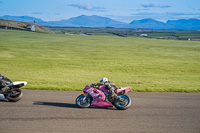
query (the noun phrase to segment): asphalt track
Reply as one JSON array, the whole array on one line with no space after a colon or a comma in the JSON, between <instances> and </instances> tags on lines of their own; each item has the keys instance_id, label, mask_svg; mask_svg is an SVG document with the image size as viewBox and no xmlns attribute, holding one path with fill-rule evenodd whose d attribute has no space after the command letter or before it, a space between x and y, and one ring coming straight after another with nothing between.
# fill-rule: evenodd
<instances>
[{"instance_id":1,"label":"asphalt track","mask_svg":"<svg viewBox=\"0 0 200 133\"><path fill-rule=\"evenodd\" d=\"M132 100L132 106L126 110L118 110L114 108L91 108L83 109L75 107L75 100L78 95L82 93L81 91L53 91L31 90L23 90L24 96L21 101L14 103L1 100L0 103L0 133L65 133L113 133L177 133L200 133L200 93L138 93L140 92L132 93L128 93Z\"/></svg>"}]
</instances>

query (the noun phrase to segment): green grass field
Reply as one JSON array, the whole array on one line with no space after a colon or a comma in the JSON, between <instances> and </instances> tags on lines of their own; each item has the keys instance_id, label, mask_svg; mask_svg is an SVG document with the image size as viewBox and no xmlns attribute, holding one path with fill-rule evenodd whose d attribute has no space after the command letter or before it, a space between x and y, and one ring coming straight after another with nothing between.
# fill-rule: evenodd
<instances>
[{"instance_id":1,"label":"green grass field","mask_svg":"<svg viewBox=\"0 0 200 133\"><path fill-rule=\"evenodd\" d=\"M126 38L114 36L93 36L75 35L53 34L46 34L22 31L6 30L0 30L0 73L1 73L14 81L28 81L28 85L23 88L29 89L38 89L71 90L82 90L86 84L99 81L101 77L106 77L118 86L128 86L132 87L132 91L146 91L169 92L173 91L178 92L200 92L200 41L186 41L164 40L137 38L130 37Z\"/></svg>"}]
</instances>

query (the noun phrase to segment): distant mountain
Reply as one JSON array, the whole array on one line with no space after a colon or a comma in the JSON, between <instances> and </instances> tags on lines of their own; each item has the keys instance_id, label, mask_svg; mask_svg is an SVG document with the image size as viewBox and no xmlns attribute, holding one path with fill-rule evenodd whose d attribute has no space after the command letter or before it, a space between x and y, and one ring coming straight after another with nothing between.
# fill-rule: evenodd
<instances>
[{"instance_id":1,"label":"distant mountain","mask_svg":"<svg viewBox=\"0 0 200 133\"><path fill-rule=\"evenodd\" d=\"M31 22L35 21L37 23L41 25L50 26L54 26L71 27L111 27L120 28L124 28L128 27L128 24L126 23L121 22L111 19L107 17L103 17L97 16L96 15L90 16L82 15L77 17L71 18L67 20L55 21L44 21L40 19L32 17L26 16L11 16L5 15L7 16L0 17L1 19L5 19L18 21Z\"/></svg>"},{"instance_id":2,"label":"distant mountain","mask_svg":"<svg viewBox=\"0 0 200 133\"><path fill-rule=\"evenodd\" d=\"M166 29L180 29L195 30L200 30L200 20L196 19L187 19L189 20L184 19L181 19L177 20L168 20L166 24Z\"/></svg>"},{"instance_id":3,"label":"distant mountain","mask_svg":"<svg viewBox=\"0 0 200 133\"><path fill-rule=\"evenodd\" d=\"M121 22L105 17L95 16L97 15L89 16L82 15L77 17L76 17L68 19L68 20L55 21L51 21L48 25L51 23L51 25L63 26L76 27L110 27L123 28L129 25L126 23Z\"/></svg>"},{"instance_id":4,"label":"distant mountain","mask_svg":"<svg viewBox=\"0 0 200 133\"><path fill-rule=\"evenodd\" d=\"M44 21L41 19L28 16L11 16L5 15L7 16L0 17L0 19L5 19L18 21L29 22L35 22L40 25L49 26L71 27L105 27L124 28L135 28L154 29L179 29L196 30L200 30L200 20L196 19L190 19L186 20L186 19L173 20L169 20L165 23L158 21L148 18L150 19L135 20L128 24L129 23L126 23L114 20L107 17L95 16L97 15L89 16L83 15L65 20L57 21Z\"/></svg>"},{"instance_id":5,"label":"distant mountain","mask_svg":"<svg viewBox=\"0 0 200 133\"><path fill-rule=\"evenodd\" d=\"M150 29L163 29L165 27L165 23L158 21L157 21L153 19L152 19L148 18L150 19L135 20L130 23L131 27L134 28L144 28L147 29L145 28Z\"/></svg>"},{"instance_id":6,"label":"distant mountain","mask_svg":"<svg viewBox=\"0 0 200 133\"><path fill-rule=\"evenodd\" d=\"M156 29L178 29L195 30L200 30L200 20L196 19L190 19L186 20L186 19L173 20L169 20L165 23L151 19L143 19L141 20L135 20L130 23L131 27L134 28L139 28Z\"/></svg>"}]
</instances>

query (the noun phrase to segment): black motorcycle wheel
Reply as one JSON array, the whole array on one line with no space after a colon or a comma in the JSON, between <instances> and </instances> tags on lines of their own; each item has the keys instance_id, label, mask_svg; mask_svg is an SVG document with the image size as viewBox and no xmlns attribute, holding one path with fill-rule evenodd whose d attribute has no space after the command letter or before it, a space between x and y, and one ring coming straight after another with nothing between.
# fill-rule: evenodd
<instances>
[{"instance_id":1,"label":"black motorcycle wheel","mask_svg":"<svg viewBox=\"0 0 200 133\"><path fill-rule=\"evenodd\" d=\"M11 102L16 102L20 100L23 96L22 90L21 90L17 88L15 89L11 89L11 93L8 94L5 98L9 100Z\"/></svg>"},{"instance_id":2,"label":"black motorcycle wheel","mask_svg":"<svg viewBox=\"0 0 200 133\"><path fill-rule=\"evenodd\" d=\"M117 109L122 110L124 110L131 106L131 99L126 95L121 95L117 97L114 105Z\"/></svg>"}]
</instances>

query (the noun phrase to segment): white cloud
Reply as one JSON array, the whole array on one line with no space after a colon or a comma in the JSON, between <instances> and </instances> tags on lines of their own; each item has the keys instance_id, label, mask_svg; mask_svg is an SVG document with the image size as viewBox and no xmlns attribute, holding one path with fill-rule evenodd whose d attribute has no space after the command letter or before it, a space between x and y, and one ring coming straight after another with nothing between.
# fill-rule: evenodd
<instances>
[{"instance_id":1,"label":"white cloud","mask_svg":"<svg viewBox=\"0 0 200 133\"><path fill-rule=\"evenodd\" d=\"M44 14L41 12L33 12L30 14L38 14L36 15L40 14Z\"/></svg>"},{"instance_id":2,"label":"white cloud","mask_svg":"<svg viewBox=\"0 0 200 133\"><path fill-rule=\"evenodd\" d=\"M150 4L146 4L140 5L144 8L153 8L151 7L156 8L170 8L172 6L166 5L160 5L156 3L152 3Z\"/></svg>"},{"instance_id":3,"label":"white cloud","mask_svg":"<svg viewBox=\"0 0 200 133\"><path fill-rule=\"evenodd\" d=\"M74 7L85 10L94 11L104 11L107 9L103 7L96 7L89 4L81 3L77 3L79 4L74 4L68 5Z\"/></svg>"}]
</instances>

